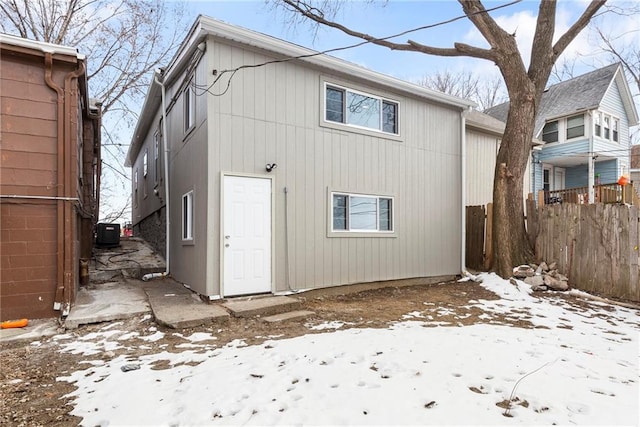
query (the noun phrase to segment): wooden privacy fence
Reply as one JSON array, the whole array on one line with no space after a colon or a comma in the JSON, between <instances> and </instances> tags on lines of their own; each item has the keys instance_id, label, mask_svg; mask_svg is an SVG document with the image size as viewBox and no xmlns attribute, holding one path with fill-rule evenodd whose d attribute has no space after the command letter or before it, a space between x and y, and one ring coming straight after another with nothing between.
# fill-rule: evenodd
<instances>
[{"instance_id":1,"label":"wooden privacy fence","mask_svg":"<svg viewBox=\"0 0 640 427\"><path fill-rule=\"evenodd\" d=\"M543 206L538 209L535 244L536 254L538 258L547 262L557 262L559 271L569 277L571 286L585 291L603 294L607 296L640 301L640 227L639 210L636 206L595 204L588 205L570 204Z\"/></svg>"},{"instance_id":2,"label":"wooden privacy fence","mask_svg":"<svg viewBox=\"0 0 640 427\"><path fill-rule=\"evenodd\" d=\"M634 206L607 204L597 204L583 205L570 203L537 207L531 197L526 203L527 215L525 219L530 242L535 249L536 258L548 262L557 262L559 271L568 276L570 285L575 288L612 297L640 301L640 209ZM491 264L492 204L485 206L466 206L466 267L478 270L487 270Z\"/></svg>"}]
</instances>

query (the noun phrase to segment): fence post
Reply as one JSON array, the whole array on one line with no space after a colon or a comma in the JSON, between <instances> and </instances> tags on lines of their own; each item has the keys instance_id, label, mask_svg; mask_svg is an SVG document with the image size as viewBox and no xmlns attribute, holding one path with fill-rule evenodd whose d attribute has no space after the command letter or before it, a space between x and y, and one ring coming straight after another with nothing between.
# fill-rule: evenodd
<instances>
[{"instance_id":1,"label":"fence post","mask_svg":"<svg viewBox=\"0 0 640 427\"><path fill-rule=\"evenodd\" d=\"M538 206L541 207L545 205L544 199L545 201L544 192L545 194L544 190L539 190L538 193Z\"/></svg>"},{"instance_id":2,"label":"fence post","mask_svg":"<svg viewBox=\"0 0 640 427\"><path fill-rule=\"evenodd\" d=\"M493 210L493 203L488 203L486 207L486 212L485 243L485 258L484 267L488 270L492 265L492 246Z\"/></svg>"}]
</instances>

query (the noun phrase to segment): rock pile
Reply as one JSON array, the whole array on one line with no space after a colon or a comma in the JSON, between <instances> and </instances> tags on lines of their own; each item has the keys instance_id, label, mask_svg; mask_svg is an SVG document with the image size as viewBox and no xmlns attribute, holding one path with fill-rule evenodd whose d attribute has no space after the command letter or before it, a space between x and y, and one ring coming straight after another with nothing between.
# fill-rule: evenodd
<instances>
[{"instance_id":1,"label":"rock pile","mask_svg":"<svg viewBox=\"0 0 640 427\"><path fill-rule=\"evenodd\" d=\"M517 266L513 270L513 277L522 280L529 285L533 291L544 291L548 290L565 291L569 289L568 281L567 277L558 272L557 267L557 263L554 262L548 265L544 261L538 265L534 264Z\"/></svg>"}]
</instances>

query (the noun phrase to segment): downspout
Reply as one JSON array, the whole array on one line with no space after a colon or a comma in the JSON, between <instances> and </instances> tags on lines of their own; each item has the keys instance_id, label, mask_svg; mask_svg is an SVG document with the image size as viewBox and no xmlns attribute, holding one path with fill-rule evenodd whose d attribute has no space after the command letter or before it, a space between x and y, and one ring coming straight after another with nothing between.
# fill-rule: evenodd
<instances>
[{"instance_id":1,"label":"downspout","mask_svg":"<svg viewBox=\"0 0 640 427\"><path fill-rule=\"evenodd\" d=\"M57 283L54 300L53 310L61 310L64 290L64 273L63 269L64 261L64 194L62 183L64 179L64 169L63 146L64 130L63 126L64 114L63 108L64 96L63 89L53 81L52 76L53 59L51 53L45 53L45 74L44 78L47 85L57 93L57 197L57 268L56 273L57 279Z\"/></svg>"},{"instance_id":2,"label":"downspout","mask_svg":"<svg viewBox=\"0 0 640 427\"><path fill-rule=\"evenodd\" d=\"M76 80L85 73L85 67L84 62L80 61L77 69L69 73L65 76L65 88L64 111L65 118L64 125L64 145L65 181L65 197L71 198L74 189L77 197L77 176L73 176L76 180L72 189L72 153L78 152L71 147L72 139L72 131L71 126L72 114L77 114L77 111L72 111L72 102L74 91L72 87L72 81ZM62 316L68 316L71 307L73 288L73 276L74 268L73 258L74 254L73 241L73 215L71 202L67 201L64 205L65 239L65 259L64 282L64 298L62 310ZM77 119L77 127L81 124Z\"/></svg>"},{"instance_id":3,"label":"downspout","mask_svg":"<svg viewBox=\"0 0 640 427\"><path fill-rule=\"evenodd\" d=\"M164 84L158 79L158 75L161 75L161 71L157 70L154 75L154 80L161 88L162 112L162 128L164 148L163 158L164 162L164 176L165 198L165 223L166 227L165 234L165 261L166 267L164 272L160 273L155 273L145 274L142 278L143 281L147 281L156 278L160 278L168 276L170 271L170 212L169 169L168 157L169 153L169 149L167 129L167 122L165 100L166 92Z\"/></svg>"},{"instance_id":4,"label":"downspout","mask_svg":"<svg viewBox=\"0 0 640 427\"><path fill-rule=\"evenodd\" d=\"M462 111L461 114L461 246L460 244L461 275L468 278L469 274L466 268L466 117L468 113L472 111L472 107L468 107L468 109Z\"/></svg>"}]
</instances>

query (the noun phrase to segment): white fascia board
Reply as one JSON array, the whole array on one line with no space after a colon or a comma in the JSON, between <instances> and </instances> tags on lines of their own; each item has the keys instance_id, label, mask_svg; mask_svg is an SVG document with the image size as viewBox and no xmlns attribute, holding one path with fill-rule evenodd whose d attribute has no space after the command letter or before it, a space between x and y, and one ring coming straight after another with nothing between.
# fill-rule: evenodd
<instances>
[{"instance_id":1,"label":"white fascia board","mask_svg":"<svg viewBox=\"0 0 640 427\"><path fill-rule=\"evenodd\" d=\"M610 84L610 88L612 83L617 80L618 84L618 87L622 89L621 94L623 104L627 112L630 127L637 125L639 123L639 119L638 115L628 83L626 79L621 65L619 65L614 78Z\"/></svg>"},{"instance_id":2,"label":"white fascia board","mask_svg":"<svg viewBox=\"0 0 640 427\"><path fill-rule=\"evenodd\" d=\"M181 71L182 67L199 42L209 35L219 39L224 39L255 48L272 52L278 55L290 58L309 55L309 57L296 60L348 75L361 80L369 81L376 85L381 85L411 95L463 109L477 106L474 102L439 92L380 73L331 56L260 33L216 20L205 16L200 16L192 27L187 38L183 43L167 70L165 81L170 81Z\"/></svg>"},{"instance_id":3,"label":"white fascia board","mask_svg":"<svg viewBox=\"0 0 640 427\"><path fill-rule=\"evenodd\" d=\"M86 57L78 52L76 48L44 42L31 40L7 34L0 34L0 43L10 45L26 48L43 52L43 53L60 54L75 57L80 60L84 60Z\"/></svg>"},{"instance_id":4,"label":"white fascia board","mask_svg":"<svg viewBox=\"0 0 640 427\"><path fill-rule=\"evenodd\" d=\"M130 145L125 158L125 167L131 167L135 161L142 143L146 136L157 111L160 107L161 95L161 89L159 84L155 80L155 70L151 82L144 101L140 115L136 124Z\"/></svg>"}]
</instances>

